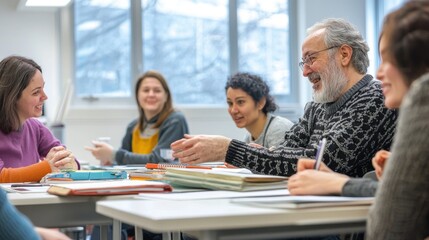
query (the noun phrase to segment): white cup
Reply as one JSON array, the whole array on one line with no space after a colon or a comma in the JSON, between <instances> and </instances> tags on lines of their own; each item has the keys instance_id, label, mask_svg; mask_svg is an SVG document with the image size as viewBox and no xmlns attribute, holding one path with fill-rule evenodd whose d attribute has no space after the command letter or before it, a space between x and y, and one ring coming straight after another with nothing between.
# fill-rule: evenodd
<instances>
[{"instance_id":1,"label":"white cup","mask_svg":"<svg viewBox=\"0 0 429 240\"><path fill-rule=\"evenodd\" d=\"M164 159L170 160L174 160L174 157L172 156L173 154L173 150L172 150L168 148L164 148L160 149L160 156Z\"/></svg>"},{"instance_id":2,"label":"white cup","mask_svg":"<svg viewBox=\"0 0 429 240\"><path fill-rule=\"evenodd\" d=\"M97 141L107 143L109 144L111 139L110 137L99 137L98 136Z\"/></svg>"}]
</instances>

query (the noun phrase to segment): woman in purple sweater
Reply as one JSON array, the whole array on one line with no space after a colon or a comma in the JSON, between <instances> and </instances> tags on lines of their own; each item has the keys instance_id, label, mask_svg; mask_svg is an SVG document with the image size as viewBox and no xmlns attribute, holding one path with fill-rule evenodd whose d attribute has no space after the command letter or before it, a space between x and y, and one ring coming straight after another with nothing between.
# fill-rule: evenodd
<instances>
[{"instance_id":1,"label":"woman in purple sweater","mask_svg":"<svg viewBox=\"0 0 429 240\"><path fill-rule=\"evenodd\" d=\"M34 118L42 115L43 104L47 97L44 91L44 81L41 68L37 63L30 59L18 56L10 56L0 61L0 172L0 182L17 182L40 181L42 177L48 173L58 171L61 169L78 169L78 164L75 158L71 152L65 149L61 144L44 125Z\"/></svg>"}]
</instances>

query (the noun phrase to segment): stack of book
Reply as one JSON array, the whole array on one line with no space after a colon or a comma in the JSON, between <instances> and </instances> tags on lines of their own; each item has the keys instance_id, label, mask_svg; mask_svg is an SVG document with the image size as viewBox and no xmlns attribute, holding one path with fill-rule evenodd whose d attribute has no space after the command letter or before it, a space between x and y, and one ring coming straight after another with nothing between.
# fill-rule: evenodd
<instances>
[{"instance_id":1,"label":"stack of book","mask_svg":"<svg viewBox=\"0 0 429 240\"><path fill-rule=\"evenodd\" d=\"M217 190L244 191L266 190L273 189L281 189L287 187L287 177L242 173L232 172L227 169L223 171L208 169L168 168L166 170L165 179L169 181L173 185L180 185L189 187L202 188Z\"/></svg>"}]
</instances>

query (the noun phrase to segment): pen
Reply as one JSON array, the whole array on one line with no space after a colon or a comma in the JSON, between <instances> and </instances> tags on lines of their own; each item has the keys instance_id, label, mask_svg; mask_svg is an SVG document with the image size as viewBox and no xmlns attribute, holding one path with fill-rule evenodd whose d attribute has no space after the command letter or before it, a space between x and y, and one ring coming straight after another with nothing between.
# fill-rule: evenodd
<instances>
[{"instance_id":1,"label":"pen","mask_svg":"<svg viewBox=\"0 0 429 240\"><path fill-rule=\"evenodd\" d=\"M11 186L12 188L27 187L35 187L50 186L46 184L34 183L22 183L20 184L12 184Z\"/></svg>"},{"instance_id":2,"label":"pen","mask_svg":"<svg viewBox=\"0 0 429 240\"><path fill-rule=\"evenodd\" d=\"M323 158L324 151L326 146L326 142L327 142L326 138L323 138L319 143L319 145L316 154L316 161L314 167L315 170L319 170L321 162Z\"/></svg>"}]
</instances>

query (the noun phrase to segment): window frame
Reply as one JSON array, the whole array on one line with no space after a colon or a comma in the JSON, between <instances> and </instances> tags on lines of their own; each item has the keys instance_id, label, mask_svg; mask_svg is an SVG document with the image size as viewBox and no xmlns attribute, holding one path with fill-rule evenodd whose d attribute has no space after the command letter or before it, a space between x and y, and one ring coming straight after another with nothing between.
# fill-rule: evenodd
<instances>
[{"instance_id":1,"label":"window frame","mask_svg":"<svg viewBox=\"0 0 429 240\"><path fill-rule=\"evenodd\" d=\"M379 38L382 28L383 20L384 18L389 12L405 3L408 0L378 0L374 2L372 7L375 9L370 13L374 16L373 21L376 22L375 26L373 30L375 38L374 44L374 49L376 49L375 54L374 63L375 61L374 67L375 65L375 73L381 63L379 54L378 43ZM391 9L386 11L386 5L387 7L389 1L394 1L398 3L398 5L397 5Z\"/></svg>"},{"instance_id":2,"label":"window frame","mask_svg":"<svg viewBox=\"0 0 429 240\"><path fill-rule=\"evenodd\" d=\"M133 87L138 77L143 71L144 67L142 45L142 24L141 0L130 0L131 44L131 55L130 66L132 79L130 79L131 83L131 97L96 97L92 96L78 97L74 94L71 108L103 108L123 106L135 109L135 102L133 94ZM299 108L299 82L300 77L297 65L299 56L298 49L296 48L298 40L297 21L297 0L286 0L288 5L289 23L289 47L290 57L289 65L290 77L290 93L284 97L285 101L281 102L277 102L280 112L284 109L290 111ZM228 16L229 20L228 32L229 36L229 52L230 56L229 63L229 71L228 75L238 71L238 42L237 9L237 0L229 0ZM69 15L69 23L65 24L64 30L70 32L71 42L70 57L72 64L70 67L71 76L75 79L75 65L74 24L74 2L68 7ZM196 109L201 108L226 108L226 104L222 103L216 104L185 104L175 103L175 107Z\"/></svg>"}]
</instances>

